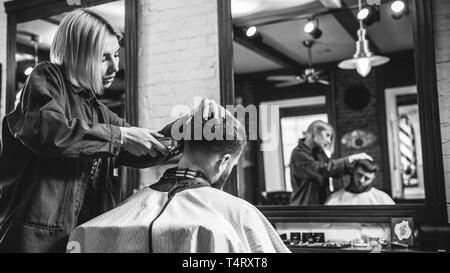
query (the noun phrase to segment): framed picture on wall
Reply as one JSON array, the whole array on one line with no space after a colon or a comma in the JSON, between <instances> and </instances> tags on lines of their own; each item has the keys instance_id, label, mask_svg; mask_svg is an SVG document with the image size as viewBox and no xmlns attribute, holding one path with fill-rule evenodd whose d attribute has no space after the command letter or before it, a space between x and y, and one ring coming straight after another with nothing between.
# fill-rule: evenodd
<instances>
[{"instance_id":1,"label":"framed picture on wall","mask_svg":"<svg viewBox=\"0 0 450 273\"><path fill-rule=\"evenodd\" d=\"M414 244L414 221L412 217L403 217L399 218L391 218L391 228L392 242L399 243L408 246L413 246Z\"/></svg>"}]
</instances>

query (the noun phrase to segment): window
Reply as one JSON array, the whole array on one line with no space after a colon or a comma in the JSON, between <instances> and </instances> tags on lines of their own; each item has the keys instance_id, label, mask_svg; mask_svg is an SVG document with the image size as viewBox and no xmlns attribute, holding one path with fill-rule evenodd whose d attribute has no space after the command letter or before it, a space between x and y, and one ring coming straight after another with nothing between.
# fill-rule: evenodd
<instances>
[{"instance_id":1,"label":"window","mask_svg":"<svg viewBox=\"0 0 450 273\"><path fill-rule=\"evenodd\" d=\"M321 120L328 123L328 115L326 114L324 108L323 113L315 114L309 114L294 116L285 117L281 117L281 136L282 148L283 156L286 191L292 191L292 188L290 178L290 159L293 149L297 146L299 139L304 138L303 133L312 122L317 120Z\"/></svg>"}]
</instances>

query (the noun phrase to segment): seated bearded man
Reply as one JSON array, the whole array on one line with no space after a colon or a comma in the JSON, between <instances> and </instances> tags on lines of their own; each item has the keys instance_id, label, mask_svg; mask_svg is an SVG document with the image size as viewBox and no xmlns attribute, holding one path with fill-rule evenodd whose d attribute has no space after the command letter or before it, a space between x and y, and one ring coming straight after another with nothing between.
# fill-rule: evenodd
<instances>
[{"instance_id":1,"label":"seated bearded man","mask_svg":"<svg viewBox=\"0 0 450 273\"><path fill-rule=\"evenodd\" d=\"M67 248L67 252L162 252L166 253L179 252L183 253L200 252L204 253L217 252L225 253L246 252L290 252L273 227L257 208L244 200L233 196L221 190L233 168L237 163L246 143L246 133L242 124L227 111L225 119L213 119L197 123L191 121L190 132L184 134L183 153L177 167L166 170L161 179L156 183L137 192L116 208L78 227L72 232ZM194 139L196 129L201 132L208 131L219 137L212 139L203 135L199 141ZM200 123L200 128L196 127Z\"/></svg>"},{"instance_id":2,"label":"seated bearded man","mask_svg":"<svg viewBox=\"0 0 450 273\"><path fill-rule=\"evenodd\" d=\"M384 192L373 187L375 175L378 168L375 164L367 160L360 160L356 162L351 176L349 185L344 189L342 189L332 194L326 202L325 205L391 205L395 203L389 195Z\"/></svg>"}]
</instances>

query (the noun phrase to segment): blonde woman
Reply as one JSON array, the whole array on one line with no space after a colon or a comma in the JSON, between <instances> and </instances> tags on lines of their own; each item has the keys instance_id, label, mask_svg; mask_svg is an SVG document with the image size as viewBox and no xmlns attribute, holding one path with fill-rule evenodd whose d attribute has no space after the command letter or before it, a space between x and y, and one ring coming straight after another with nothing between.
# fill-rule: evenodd
<instances>
[{"instance_id":1,"label":"blonde woman","mask_svg":"<svg viewBox=\"0 0 450 273\"><path fill-rule=\"evenodd\" d=\"M98 14L86 9L78 9L68 14L59 24L51 49L51 61L43 62L36 66L24 85L20 100L15 110L5 117L2 126L2 148L0 155L0 252L64 252L70 232L78 225L114 207L119 201L120 184L113 179L113 169L119 166L148 167L165 161L168 150L155 138L170 135L172 123L165 127L160 134L144 128L131 127L95 98L106 88L110 87L119 68L119 42L123 35L112 25ZM224 117L224 109L213 101L204 99L198 109L206 116Z\"/></svg>"}]
</instances>

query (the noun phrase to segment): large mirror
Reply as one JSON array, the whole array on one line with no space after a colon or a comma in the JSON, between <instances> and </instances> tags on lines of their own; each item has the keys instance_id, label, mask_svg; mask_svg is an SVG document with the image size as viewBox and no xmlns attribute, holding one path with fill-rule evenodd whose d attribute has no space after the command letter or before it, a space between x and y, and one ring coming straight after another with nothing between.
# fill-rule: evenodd
<instances>
[{"instance_id":1,"label":"large mirror","mask_svg":"<svg viewBox=\"0 0 450 273\"><path fill-rule=\"evenodd\" d=\"M137 49L137 5L136 1L114 0L72 1L58 1L44 0L32 4L21 1L10 1L5 3L5 9L8 14L8 64L7 79L6 112L11 111L18 101L20 96L20 91L33 67L38 63L49 59L50 47L58 25L67 12L80 7L94 10L115 24L124 37L120 44L119 59L119 70L113 83L99 99L114 112L123 117L131 124L136 125L138 113L137 100ZM139 182L138 169L124 168L116 169L116 174L122 178L122 190L121 194L123 199L132 194L134 189L138 187Z\"/></svg>"},{"instance_id":2,"label":"large mirror","mask_svg":"<svg viewBox=\"0 0 450 273\"><path fill-rule=\"evenodd\" d=\"M18 102L21 89L34 66L40 62L50 60L50 49L52 41L58 25L67 13L67 12L52 15L48 17L19 23L17 24L16 45L16 50L15 59L17 64L16 69L16 87L15 104ZM122 39L119 54L119 71L113 83L110 88L106 89L100 100L114 112L123 118L125 114L125 54L124 45ZM120 0L89 7L93 11L97 12L116 25L123 35L125 32L125 7L124 0Z\"/></svg>"},{"instance_id":3,"label":"large mirror","mask_svg":"<svg viewBox=\"0 0 450 273\"><path fill-rule=\"evenodd\" d=\"M410 203L425 203L425 182L423 167L420 113L418 103L415 62L415 45L410 1L369 1L348 0L336 1L314 0L258 0L231 0L233 30L233 61L236 104L255 105L260 109L275 109L268 117L259 111L259 126L270 124L270 130L261 130L258 140L249 142L239 165L238 172L240 196L257 205L388 205ZM350 170L337 159L365 152L373 158L372 165L357 159ZM307 138L312 133L326 142L320 153ZM308 156L325 163L331 160L336 164L313 166L308 160ZM262 149L267 138L277 143L273 149ZM374 58L356 61L356 57L367 56L373 53ZM319 124L329 124L331 129Z\"/></svg>"}]
</instances>

